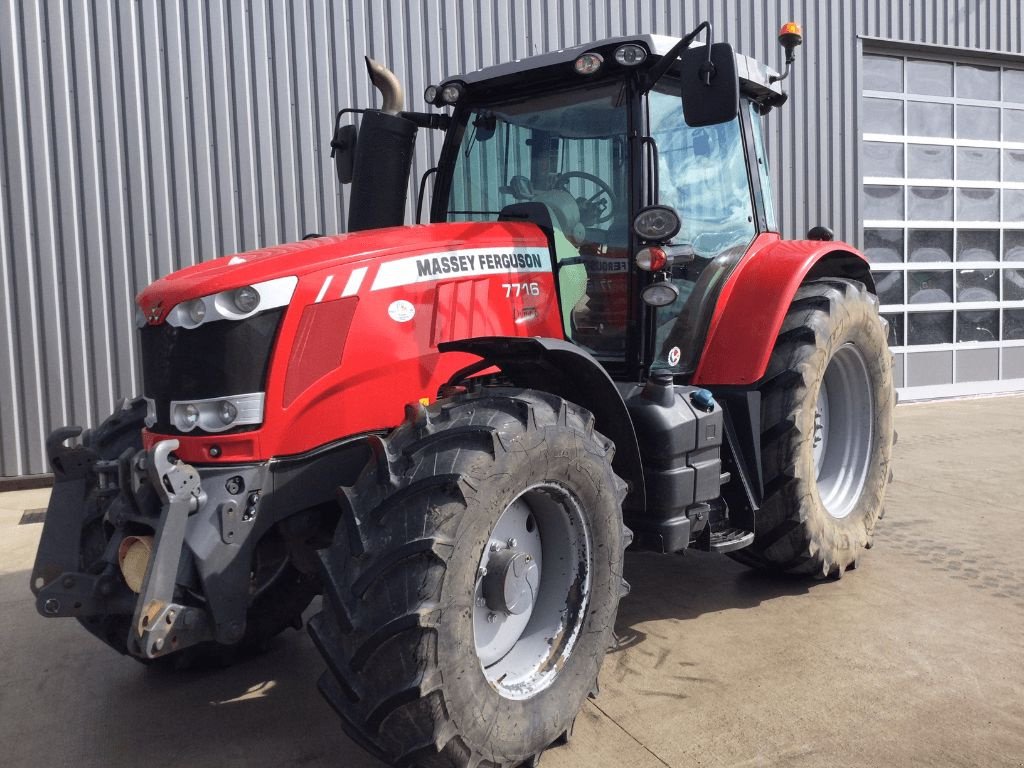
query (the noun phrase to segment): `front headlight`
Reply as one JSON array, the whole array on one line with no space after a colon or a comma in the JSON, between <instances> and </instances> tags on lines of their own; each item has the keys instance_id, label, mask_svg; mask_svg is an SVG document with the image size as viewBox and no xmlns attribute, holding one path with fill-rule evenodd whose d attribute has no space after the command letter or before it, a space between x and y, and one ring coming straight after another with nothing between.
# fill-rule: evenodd
<instances>
[{"instance_id":1,"label":"front headlight","mask_svg":"<svg viewBox=\"0 0 1024 768\"><path fill-rule=\"evenodd\" d=\"M205 302L201 299L196 299L188 302L185 306L185 311L192 325L197 326L201 324L205 318L206 314Z\"/></svg>"},{"instance_id":2,"label":"front headlight","mask_svg":"<svg viewBox=\"0 0 1024 768\"><path fill-rule=\"evenodd\" d=\"M235 422L238 416L238 408L229 400L222 400L218 405L218 414L223 424L228 425L229 426Z\"/></svg>"},{"instance_id":3,"label":"front headlight","mask_svg":"<svg viewBox=\"0 0 1024 768\"><path fill-rule=\"evenodd\" d=\"M171 422L179 431L188 432L197 428L205 432L221 432L233 427L258 424L262 423L264 406L264 393L258 392L203 400L183 401L172 401L170 405Z\"/></svg>"},{"instance_id":4,"label":"front headlight","mask_svg":"<svg viewBox=\"0 0 1024 768\"><path fill-rule=\"evenodd\" d=\"M254 311L259 305L261 297L259 292L254 286L245 286L234 291L232 295L232 299L237 310L243 314L247 314Z\"/></svg>"},{"instance_id":5,"label":"front headlight","mask_svg":"<svg viewBox=\"0 0 1024 768\"><path fill-rule=\"evenodd\" d=\"M180 411L179 415L180 429L187 431L195 427L199 420L200 412L197 406L191 402L183 405L179 406Z\"/></svg>"},{"instance_id":6,"label":"front headlight","mask_svg":"<svg viewBox=\"0 0 1024 768\"><path fill-rule=\"evenodd\" d=\"M220 320L241 320L258 313L284 306L290 302L298 281L297 276L288 276L225 291L185 301L173 307L167 315L167 323L172 326L192 329L209 322Z\"/></svg>"}]
</instances>

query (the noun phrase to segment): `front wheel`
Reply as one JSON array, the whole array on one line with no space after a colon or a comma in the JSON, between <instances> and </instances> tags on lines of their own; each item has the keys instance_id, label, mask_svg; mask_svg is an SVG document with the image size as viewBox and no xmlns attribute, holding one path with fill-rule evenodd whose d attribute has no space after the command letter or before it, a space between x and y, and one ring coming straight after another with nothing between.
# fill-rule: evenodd
<instances>
[{"instance_id":1,"label":"front wheel","mask_svg":"<svg viewBox=\"0 0 1024 768\"><path fill-rule=\"evenodd\" d=\"M819 576L842 575L871 543L874 527L881 514L890 473L895 398L885 326L877 311L878 299L860 282L835 278L807 282L798 290L778 337L763 384L761 439L764 501L756 517L754 543L731 556L750 566L781 572Z\"/></svg>"},{"instance_id":2,"label":"front wheel","mask_svg":"<svg viewBox=\"0 0 1024 768\"><path fill-rule=\"evenodd\" d=\"M594 431L592 415L543 392L496 389L410 411L405 423L380 442L377 459L349 490L334 545L324 552L325 609L310 622L310 632L329 665L320 685L349 735L372 753L393 764L432 766L517 766L535 757L566 732L596 682L622 593L622 554L624 539L620 506L626 485L612 473L612 443Z\"/></svg>"}]
</instances>

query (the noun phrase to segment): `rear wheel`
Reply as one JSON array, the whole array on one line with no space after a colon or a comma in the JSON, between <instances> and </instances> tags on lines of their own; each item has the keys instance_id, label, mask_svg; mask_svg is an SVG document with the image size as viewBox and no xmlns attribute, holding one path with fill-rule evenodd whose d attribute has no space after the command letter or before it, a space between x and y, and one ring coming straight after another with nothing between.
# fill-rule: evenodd
<instances>
[{"instance_id":1,"label":"rear wheel","mask_svg":"<svg viewBox=\"0 0 1024 768\"><path fill-rule=\"evenodd\" d=\"M736 560L751 566L788 573L820 576L837 575L856 563L864 548L870 545L876 523L882 513L886 486L889 480L895 398L885 327L877 312L877 299L861 282L833 278L807 282L798 291L780 331L762 388L762 465L766 496L756 518L755 540L750 547L731 554Z\"/></svg>"},{"instance_id":2,"label":"rear wheel","mask_svg":"<svg viewBox=\"0 0 1024 768\"><path fill-rule=\"evenodd\" d=\"M537 756L569 729L587 694L593 692L623 589L621 501L626 485L612 473L612 443L594 431L592 415L548 394L518 390L486 390L482 393L410 410L405 422L380 443L376 460L349 490L334 545L323 552L325 590L324 611L310 622L310 631L329 666L319 685L350 736L368 750L392 764L432 766L516 766Z\"/></svg>"}]
</instances>

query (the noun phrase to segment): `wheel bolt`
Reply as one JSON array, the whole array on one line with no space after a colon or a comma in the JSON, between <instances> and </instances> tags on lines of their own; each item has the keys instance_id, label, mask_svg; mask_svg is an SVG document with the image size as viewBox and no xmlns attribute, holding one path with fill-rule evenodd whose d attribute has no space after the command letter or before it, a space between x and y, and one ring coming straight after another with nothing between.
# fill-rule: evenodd
<instances>
[{"instance_id":1,"label":"wheel bolt","mask_svg":"<svg viewBox=\"0 0 1024 768\"><path fill-rule=\"evenodd\" d=\"M492 612L487 614L487 622L489 623L493 623L496 619L496 614Z\"/></svg>"},{"instance_id":2,"label":"wheel bolt","mask_svg":"<svg viewBox=\"0 0 1024 768\"><path fill-rule=\"evenodd\" d=\"M156 652L160 652L163 649L164 643L163 639L157 639L154 643L153 647Z\"/></svg>"},{"instance_id":3,"label":"wheel bolt","mask_svg":"<svg viewBox=\"0 0 1024 768\"><path fill-rule=\"evenodd\" d=\"M49 598L44 604L44 611L50 615L54 615L58 613L60 609L60 602L54 598Z\"/></svg>"},{"instance_id":4,"label":"wheel bolt","mask_svg":"<svg viewBox=\"0 0 1024 768\"><path fill-rule=\"evenodd\" d=\"M490 551L493 552L497 552L500 550L501 546L498 542L492 542L490 545Z\"/></svg>"},{"instance_id":5,"label":"wheel bolt","mask_svg":"<svg viewBox=\"0 0 1024 768\"><path fill-rule=\"evenodd\" d=\"M514 538L509 538L507 541L507 545L509 549L514 549L517 545L517 540Z\"/></svg>"}]
</instances>

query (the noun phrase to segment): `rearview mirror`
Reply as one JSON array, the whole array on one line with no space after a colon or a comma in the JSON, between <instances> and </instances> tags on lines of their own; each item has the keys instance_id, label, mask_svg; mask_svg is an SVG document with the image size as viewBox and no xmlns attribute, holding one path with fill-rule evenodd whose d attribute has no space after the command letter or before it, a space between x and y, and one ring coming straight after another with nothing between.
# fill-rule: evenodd
<instances>
[{"instance_id":1,"label":"rearview mirror","mask_svg":"<svg viewBox=\"0 0 1024 768\"><path fill-rule=\"evenodd\" d=\"M338 127L331 142L332 153L335 163L338 180L342 184L349 184L353 178L355 151L358 134L356 125L349 124Z\"/></svg>"},{"instance_id":2,"label":"rearview mirror","mask_svg":"<svg viewBox=\"0 0 1024 768\"><path fill-rule=\"evenodd\" d=\"M708 126L730 121L737 116L739 108L739 85L733 49L728 43L715 43L710 46L710 54L707 46L686 49L681 55L682 69L682 103L685 122L690 127Z\"/></svg>"}]
</instances>

